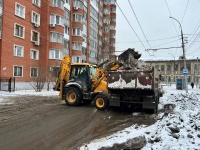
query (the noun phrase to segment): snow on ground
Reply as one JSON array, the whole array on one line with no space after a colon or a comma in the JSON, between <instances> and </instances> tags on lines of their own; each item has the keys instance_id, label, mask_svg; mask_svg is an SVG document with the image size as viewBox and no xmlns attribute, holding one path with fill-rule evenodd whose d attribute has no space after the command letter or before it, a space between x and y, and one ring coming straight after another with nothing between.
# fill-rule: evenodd
<instances>
[{"instance_id":1,"label":"snow on ground","mask_svg":"<svg viewBox=\"0 0 200 150\"><path fill-rule=\"evenodd\" d=\"M176 90L176 87L172 85L173 86L164 86L165 93L162 98L160 98L159 110L157 117L157 122L154 124L149 126L141 125L134 124L130 127L106 137L99 139L94 140L89 143L83 144L80 148L80 150L90 150L99 149L103 147L111 147L115 144L120 144L139 136L145 136L147 143L141 150L158 150L162 149L167 150L200 150L200 89L196 88L192 89L188 85L188 94L186 94L185 90ZM174 111L170 112L162 111L164 107L168 106Z\"/></svg>"},{"instance_id":2,"label":"snow on ground","mask_svg":"<svg viewBox=\"0 0 200 150\"><path fill-rule=\"evenodd\" d=\"M9 97L13 96L22 95L29 95L46 96L55 95L59 95L59 93L60 92L51 90L49 91L44 90L41 92L35 92L35 90L21 90L13 92L0 91L0 105L13 104L13 102L9 100Z\"/></svg>"},{"instance_id":3,"label":"snow on ground","mask_svg":"<svg viewBox=\"0 0 200 150\"><path fill-rule=\"evenodd\" d=\"M200 89L196 88L192 89L188 85L188 94L186 94L185 90L176 90L175 85L171 86L164 86L165 93L161 99L160 97L160 103L158 109L157 122L154 124L149 126L133 124L132 126L121 131L117 132L112 135L99 139L94 140L87 144L83 144L80 148L80 150L94 150L99 149L102 147L111 147L117 143L125 143L128 139L132 139L135 137L141 136L145 136L147 143L141 150L149 150L154 149L152 150L158 149L158 150L162 149L169 150L191 150L200 149ZM9 96L26 95L37 95L44 96L55 95L59 95L59 92L55 91L47 91L37 92L29 90L24 91L6 92L0 91L0 105L13 103L9 101ZM173 104L169 105L173 111L171 113L162 111L165 106L169 106L165 104ZM133 115L137 115L135 112ZM173 109L173 105L175 108Z\"/></svg>"}]
</instances>

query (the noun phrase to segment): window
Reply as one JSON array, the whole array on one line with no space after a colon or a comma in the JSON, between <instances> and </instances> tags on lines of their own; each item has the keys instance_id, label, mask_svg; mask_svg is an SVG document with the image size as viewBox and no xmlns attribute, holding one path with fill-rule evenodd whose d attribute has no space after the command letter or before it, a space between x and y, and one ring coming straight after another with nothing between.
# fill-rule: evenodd
<instances>
[{"instance_id":1,"label":"window","mask_svg":"<svg viewBox=\"0 0 200 150\"><path fill-rule=\"evenodd\" d=\"M63 34L62 34L55 32L51 32L50 35L50 42L55 42L63 44L63 38L64 38Z\"/></svg>"},{"instance_id":2,"label":"window","mask_svg":"<svg viewBox=\"0 0 200 150\"><path fill-rule=\"evenodd\" d=\"M98 18L98 13L91 5L90 7L90 12L94 17Z\"/></svg>"},{"instance_id":3,"label":"window","mask_svg":"<svg viewBox=\"0 0 200 150\"><path fill-rule=\"evenodd\" d=\"M38 69L36 68L31 68L31 77L37 77L38 75Z\"/></svg>"},{"instance_id":4,"label":"window","mask_svg":"<svg viewBox=\"0 0 200 150\"><path fill-rule=\"evenodd\" d=\"M105 15L108 14L109 15L110 14L110 10L108 9L104 9L104 13Z\"/></svg>"},{"instance_id":5,"label":"window","mask_svg":"<svg viewBox=\"0 0 200 150\"><path fill-rule=\"evenodd\" d=\"M73 30L73 35L78 36L82 36L82 30L83 29L75 28Z\"/></svg>"},{"instance_id":6,"label":"window","mask_svg":"<svg viewBox=\"0 0 200 150\"><path fill-rule=\"evenodd\" d=\"M15 5L15 15L25 19L25 7L22 5L16 2Z\"/></svg>"},{"instance_id":7,"label":"window","mask_svg":"<svg viewBox=\"0 0 200 150\"><path fill-rule=\"evenodd\" d=\"M24 38L24 33L25 27L18 24L14 24L14 35L21 38Z\"/></svg>"},{"instance_id":8,"label":"window","mask_svg":"<svg viewBox=\"0 0 200 150\"><path fill-rule=\"evenodd\" d=\"M91 16L90 18L90 24L96 28L98 28L98 24Z\"/></svg>"},{"instance_id":9,"label":"window","mask_svg":"<svg viewBox=\"0 0 200 150\"><path fill-rule=\"evenodd\" d=\"M111 30L115 30L115 26L111 25L110 28Z\"/></svg>"},{"instance_id":10,"label":"window","mask_svg":"<svg viewBox=\"0 0 200 150\"><path fill-rule=\"evenodd\" d=\"M52 73L52 77L56 77L57 78L58 77L58 73L60 69L60 67L56 67L50 66Z\"/></svg>"},{"instance_id":11,"label":"window","mask_svg":"<svg viewBox=\"0 0 200 150\"><path fill-rule=\"evenodd\" d=\"M167 65L167 71L171 71L171 65Z\"/></svg>"},{"instance_id":12,"label":"window","mask_svg":"<svg viewBox=\"0 0 200 150\"><path fill-rule=\"evenodd\" d=\"M80 56L72 56L72 63L81 63L82 61L82 57Z\"/></svg>"},{"instance_id":13,"label":"window","mask_svg":"<svg viewBox=\"0 0 200 150\"><path fill-rule=\"evenodd\" d=\"M41 5L41 0L32 0L32 3L37 6L40 7Z\"/></svg>"},{"instance_id":14,"label":"window","mask_svg":"<svg viewBox=\"0 0 200 150\"><path fill-rule=\"evenodd\" d=\"M111 17L111 21L116 21L116 18L115 17Z\"/></svg>"},{"instance_id":15,"label":"window","mask_svg":"<svg viewBox=\"0 0 200 150\"><path fill-rule=\"evenodd\" d=\"M159 65L155 65L156 70L159 71L160 69L159 70Z\"/></svg>"},{"instance_id":16,"label":"window","mask_svg":"<svg viewBox=\"0 0 200 150\"><path fill-rule=\"evenodd\" d=\"M161 65L161 71L165 71L165 66L163 65Z\"/></svg>"},{"instance_id":17,"label":"window","mask_svg":"<svg viewBox=\"0 0 200 150\"><path fill-rule=\"evenodd\" d=\"M39 40L40 34L37 32L32 30L31 35L31 41L35 42L39 42Z\"/></svg>"},{"instance_id":18,"label":"window","mask_svg":"<svg viewBox=\"0 0 200 150\"><path fill-rule=\"evenodd\" d=\"M55 7L57 7L63 9L64 9L64 1L62 0L51 0L51 5Z\"/></svg>"},{"instance_id":19,"label":"window","mask_svg":"<svg viewBox=\"0 0 200 150\"><path fill-rule=\"evenodd\" d=\"M64 33L68 35L69 35L70 27L69 27L65 25L64 28Z\"/></svg>"},{"instance_id":20,"label":"window","mask_svg":"<svg viewBox=\"0 0 200 150\"><path fill-rule=\"evenodd\" d=\"M55 50L51 49L49 54L49 58L52 59L57 59L61 60L63 55L61 50Z\"/></svg>"},{"instance_id":21,"label":"window","mask_svg":"<svg viewBox=\"0 0 200 150\"><path fill-rule=\"evenodd\" d=\"M14 66L14 76L17 77L22 77L22 67L20 66Z\"/></svg>"},{"instance_id":22,"label":"window","mask_svg":"<svg viewBox=\"0 0 200 150\"><path fill-rule=\"evenodd\" d=\"M111 13L116 13L116 8L111 8Z\"/></svg>"},{"instance_id":23,"label":"window","mask_svg":"<svg viewBox=\"0 0 200 150\"><path fill-rule=\"evenodd\" d=\"M80 0L74 0L73 7L77 7L81 9L83 9L83 2Z\"/></svg>"},{"instance_id":24,"label":"window","mask_svg":"<svg viewBox=\"0 0 200 150\"><path fill-rule=\"evenodd\" d=\"M54 14L51 14L50 17L50 24L55 24L59 25L64 26L64 20L62 16Z\"/></svg>"},{"instance_id":25,"label":"window","mask_svg":"<svg viewBox=\"0 0 200 150\"><path fill-rule=\"evenodd\" d=\"M23 46L15 45L14 46L14 56L23 57L24 55L24 47Z\"/></svg>"},{"instance_id":26,"label":"window","mask_svg":"<svg viewBox=\"0 0 200 150\"><path fill-rule=\"evenodd\" d=\"M72 43L72 47L74 50L78 50L82 51L82 44L78 42L74 42Z\"/></svg>"},{"instance_id":27,"label":"window","mask_svg":"<svg viewBox=\"0 0 200 150\"><path fill-rule=\"evenodd\" d=\"M104 18L104 23L109 24L110 24L110 19L106 18Z\"/></svg>"},{"instance_id":28,"label":"window","mask_svg":"<svg viewBox=\"0 0 200 150\"><path fill-rule=\"evenodd\" d=\"M31 49L31 54L30 55L31 59L38 60L39 60L39 51L37 50Z\"/></svg>"},{"instance_id":29,"label":"window","mask_svg":"<svg viewBox=\"0 0 200 150\"><path fill-rule=\"evenodd\" d=\"M82 23L82 15L78 14L73 14L73 21Z\"/></svg>"},{"instance_id":30,"label":"window","mask_svg":"<svg viewBox=\"0 0 200 150\"><path fill-rule=\"evenodd\" d=\"M32 23L34 23L38 25L40 25L40 15L37 13L33 11L32 12Z\"/></svg>"},{"instance_id":31,"label":"window","mask_svg":"<svg viewBox=\"0 0 200 150\"><path fill-rule=\"evenodd\" d=\"M64 9L64 24L69 25L70 23L70 12L66 9Z\"/></svg>"},{"instance_id":32,"label":"window","mask_svg":"<svg viewBox=\"0 0 200 150\"><path fill-rule=\"evenodd\" d=\"M70 5L70 0L65 0L65 4L66 3Z\"/></svg>"},{"instance_id":33,"label":"window","mask_svg":"<svg viewBox=\"0 0 200 150\"><path fill-rule=\"evenodd\" d=\"M69 55L69 41L65 40L64 41L64 50L63 55Z\"/></svg>"}]
</instances>

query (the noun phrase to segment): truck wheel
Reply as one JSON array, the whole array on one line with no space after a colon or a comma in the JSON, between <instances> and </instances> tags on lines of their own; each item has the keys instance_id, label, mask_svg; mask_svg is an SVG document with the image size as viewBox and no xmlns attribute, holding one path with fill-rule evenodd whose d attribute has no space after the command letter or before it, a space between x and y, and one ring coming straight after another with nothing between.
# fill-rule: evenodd
<instances>
[{"instance_id":1,"label":"truck wheel","mask_svg":"<svg viewBox=\"0 0 200 150\"><path fill-rule=\"evenodd\" d=\"M94 101L95 107L99 110L104 110L108 108L109 104L108 98L104 95L102 94L97 95L94 99Z\"/></svg>"},{"instance_id":2,"label":"truck wheel","mask_svg":"<svg viewBox=\"0 0 200 150\"><path fill-rule=\"evenodd\" d=\"M71 87L66 90L65 103L66 101L67 105L72 106L77 106L81 104L83 96L82 95L81 91L79 89L72 87Z\"/></svg>"}]
</instances>

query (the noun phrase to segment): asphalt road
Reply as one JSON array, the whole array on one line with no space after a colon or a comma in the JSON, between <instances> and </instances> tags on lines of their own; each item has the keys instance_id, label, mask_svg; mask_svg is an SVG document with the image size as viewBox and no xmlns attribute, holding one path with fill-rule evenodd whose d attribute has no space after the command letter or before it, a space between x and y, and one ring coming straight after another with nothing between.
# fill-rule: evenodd
<instances>
[{"instance_id":1,"label":"asphalt road","mask_svg":"<svg viewBox=\"0 0 200 150\"><path fill-rule=\"evenodd\" d=\"M9 102L2 105L1 103L0 108L0 149L5 150L71 150L78 149L78 147L84 143L90 142L91 140L102 137L123 129L135 123L140 124L151 124L155 121L148 115L143 115L135 117L133 116L132 112L122 112L118 110L110 109L106 111L97 111L95 107L91 104L78 107L71 107L67 106L64 102L60 101L58 96L32 96L28 95L26 96L22 96L8 97L1 97Z\"/></svg>"}]
</instances>

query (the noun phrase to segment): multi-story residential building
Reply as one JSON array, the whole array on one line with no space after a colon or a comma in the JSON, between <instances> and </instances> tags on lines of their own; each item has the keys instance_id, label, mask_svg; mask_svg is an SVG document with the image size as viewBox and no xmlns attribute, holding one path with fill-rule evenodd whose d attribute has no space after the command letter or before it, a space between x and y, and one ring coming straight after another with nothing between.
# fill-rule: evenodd
<instances>
[{"instance_id":1,"label":"multi-story residential building","mask_svg":"<svg viewBox=\"0 0 200 150\"><path fill-rule=\"evenodd\" d=\"M77 62L87 62L95 64L99 64L106 60L111 58L114 56L115 48L115 43L116 9L115 0L0 0L0 60L0 77L15 77L16 83L16 89L18 89L30 86L28 83L33 81L38 77L42 75L45 77L57 77L57 73L62 59L64 55L70 55L72 63Z\"/></svg>"},{"instance_id":2,"label":"multi-story residential building","mask_svg":"<svg viewBox=\"0 0 200 150\"><path fill-rule=\"evenodd\" d=\"M161 73L161 81L165 83L177 82L176 81L176 79L180 79L184 77L183 73L184 63L183 59L182 57L176 58L174 56L174 59L164 59L150 60L146 60L146 62L151 63L159 73L160 75ZM200 83L199 77L200 79L200 62L199 58L187 58L186 61L186 66L188 70L188 76L187 74L188 83L193 82L197 85L199 86L200 85L199 81Z\"/></svg>"}]
</instances>

